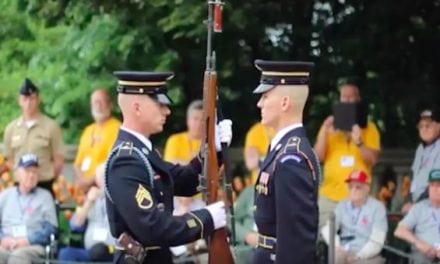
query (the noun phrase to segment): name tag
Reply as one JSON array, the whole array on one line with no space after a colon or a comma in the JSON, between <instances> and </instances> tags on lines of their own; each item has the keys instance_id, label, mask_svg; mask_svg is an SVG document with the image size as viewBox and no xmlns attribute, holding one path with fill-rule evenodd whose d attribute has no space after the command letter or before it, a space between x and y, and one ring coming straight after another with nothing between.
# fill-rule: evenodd
<instances>
[{"instance_id":1,"label":"name tag","mask_svg":"<svg viewBox=\"0 0 440 264\"><path fill-rule=\"evenodd\" d=\"M93 233L93 240L102 242L106 241L108 233L108 230L105 228L96 228Z\"/></svg>"},{"instance_id":2,"label":"name tag","mask_svg":"<svg viewBox=\"0 0 440 264\"><path fill-rule=\"evenodd\" d=\"M88 171L91 165L91 159L90 157L86 157L82 162L81 167L81 171Z\"/></svg>"},{"instance_id":3,"label":"name tag","mask_svg":"<svg viewBox=\"0 0 440 264\"><path fill-rule=\"evenodd\" d=\"M355 161L354 157L350 155L345 155L347 156L342 156L340 160L341 167L353 167L354 165L354 161Z\"/></svg>"},{"instance_id":4,"label":"name tag","mask_svg":"<svg viewBox=\"0 0 440 264\"><path fill-rule=\"evenodd\" d=\"M12 236L15 237L27 237L27 229L25 225L17 225L12 227Z\"/></svg>"}]
</instances>

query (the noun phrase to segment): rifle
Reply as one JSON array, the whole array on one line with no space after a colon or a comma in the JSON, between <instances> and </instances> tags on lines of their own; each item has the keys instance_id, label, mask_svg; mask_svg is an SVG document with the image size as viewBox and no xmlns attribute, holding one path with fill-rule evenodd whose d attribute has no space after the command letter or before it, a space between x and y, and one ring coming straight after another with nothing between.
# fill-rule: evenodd
<instances>
[{"instance_id":1,"label":"rifle","mask_svg":"<svg viewBox=\"0 0 440 264\"><path fill-rule=\"evenodd\" d=\"M201 179L201 184L206 186L205 201L209 204L217 202L218 198L219 182L219 169L215 144L215 127L217 119L217 74L215 70L215 54L212 50L212 29L216 32L221 32L221 12L222 4L220 0L212 1L208 0L208 19L207 24L208 30L206 68L204 75L203 100L204 122L205 132L201 147L203 158L203 174L204 179ZM230 264L234 263L227 239L227 234L224 227L213 232L210 237L208 243L208 251L209 255L208 260L208 264ZM215 17L215 21L213 21L213 12ZM227 146L222 146L225 150Z\"/></svg>"}]
</instances>

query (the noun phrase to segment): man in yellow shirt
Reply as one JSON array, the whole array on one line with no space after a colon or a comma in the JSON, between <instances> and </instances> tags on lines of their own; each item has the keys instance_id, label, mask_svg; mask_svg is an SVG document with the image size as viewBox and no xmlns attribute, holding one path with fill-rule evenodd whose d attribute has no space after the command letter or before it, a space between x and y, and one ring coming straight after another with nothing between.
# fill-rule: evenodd
<instances>
[{"instance_id":1,"label":"man in yellow shirt","mask_svg":"<svg viewBox=\"0 0 440 264\"><path fill-rule=\"evenodd\" d=\"M86 192L93 184L95 179L95 171L97 166L105 161L116 139L119 130L120 124L119 120L111 116L112 102L108 91L104 89L97 89L92 93L90 102L91 106L91 113L95 122L87 126L84 130L81 136L77 154L74 163L74 170L76 183Z\"/></svg>"},{"instance_id":2,"label":"man in yellow shirt","mask_svg":"<svg viewBox=\"0 0 440 264\"><path fill-rule=\"evenodd\" d=\"M258 175L259 167L260 162L264 159L267 153L268 148L270 141L274 135L274 131L273 128L269 128L258 122L253 125L248 131L246 135L245 141L244 152L244 159L246 167L251 173L250 182L247 182L247 185L254 185Z\"/></svg>"},{"instance_id":3,"label":"man in yellow shirt","mask_svg":"<svg viewBox=\"0 0 440 264\"><path fill-rule=\"evenodd\" d=\"M169 137L165 145L164 154L164 160L170 162L178 164L185 165L199 153L203 130L203 102L200 100L195 100L187 107L186 120L187 131L174 134ZM177 197L175 209L176 214L183 214L187 212L204 206L202 199L201 194L198 194L193 197Z\"/></svg>"},{"instance_id":4,"label":"man in yellow shirt","mask_svg":"<svg viewBox=\"0 0 440 264\"><path fill-rule=\"evenodd\" d=\"M364 129L357 124L353 126L351 131L342 131L334 129L334 116L328 116L321 127L315 144L314 149L320 160L323 164L323 180L321 184L319 196L320 220L320 228L328 221L331 212L333 212L338 202L348 197L348 190L344 180L350 172L356 169L365 171L369 176L371 182L371 169L377 162L380 150L380 137L379 132L376 126L373 122L369 121ZM346 84L341 86L340 91L340 102L347 103L355 103L361 101L359 89L355 84Z\"/></svg>"}]
</instances>

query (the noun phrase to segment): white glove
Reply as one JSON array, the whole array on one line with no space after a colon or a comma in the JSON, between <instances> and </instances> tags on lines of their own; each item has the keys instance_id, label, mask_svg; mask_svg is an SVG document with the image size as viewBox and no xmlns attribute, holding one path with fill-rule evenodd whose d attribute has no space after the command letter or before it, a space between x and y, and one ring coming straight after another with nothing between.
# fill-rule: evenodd
<instances>
[{"instance_id":1,"label":"white glove","mask_svg":"<svg viewBox=\"0 0 440 264\"><path fill-rule=\"evenodd\" d=\"M229 146L232 140L232 121L229 119L225 119L216 124L215 131L215 143L216 151L220 151L222 150L221 143L225 143Z\"/></svg>"},{"instance_id":2,"label":"white glove","mask_svg":"<svg viewBox=\"0 0 440 264\"><path fill-rule=\"evenodd\" d=\"M177 257L178 256L183 255L183 254L188 252L187 247L184 245L179 245L181 246L171 247L170 248L170 249L173 255Z\"/></svg>"},{"instance_id":3,"label":"white glove","mask_svg":"<svg viewBox=\"0 0 440 264\"><path fill-rule=\"evenodd\" d=\"M226 226L226 214L225 205L223 201L218 201L220 202L213 203L205 207L208 211L210 214L214 224L214 229L218 229Z\"/></svg>"}]
</instances>

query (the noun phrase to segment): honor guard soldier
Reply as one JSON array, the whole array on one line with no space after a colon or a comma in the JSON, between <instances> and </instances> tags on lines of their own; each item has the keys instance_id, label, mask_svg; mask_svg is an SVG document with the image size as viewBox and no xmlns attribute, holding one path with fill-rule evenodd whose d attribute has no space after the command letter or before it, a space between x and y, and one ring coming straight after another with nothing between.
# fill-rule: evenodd
<instances>
[{"instance_id":1,"label":"honor guard soldier","mask_svg":"<svg viewBox=\"0 0 440 264\"><path fill-rule=\"evenodd\" d=\"M117 244L114 263L172 263L172 257L169 247L188 243L206 237L214 230L226 226L226 215L223 202L214 203L202 209L190 212L180 216L173 216L173 195L185 196L189 197L197 193L198 177L202 167L199 156L195 158L186 166L175 165L164 161L154 149L149 137L162 131L167 117L170 113L169 105L171 101L167 94L166 83L174 74L170 72L114 72L118 79L118 103L123 115L123 122L113 149L107 160L106 171L106 201L111 232L113 237L119 240ZM230 143L232 138L231 121L227 120L218 124L216 128L218 132L216 139L217 150L221 149L220 143Z\"/></svg>"},{"instance_id":2,"label":"honor guard soldier","mask_svg":"<svg viewBox=\"0 0 440 264\"><path fill-rule=\"evenodd\" d=\"M268 153L261 167L255 187L254 217L258 231L258 244L252 263L302 263L315 263L315 257L318 228L317 188L320 180L320 172L319 163L307 137L306 132L302 124L303 109L307 99L309 90L308 86L309 74L313 64L308 62L270 61L256 60L255 65L262 73L260 84L253 92L262 96L257 104L261 111L262 124L275 129L275 135L271 141Z\"/></svg>"}]
</instances>

